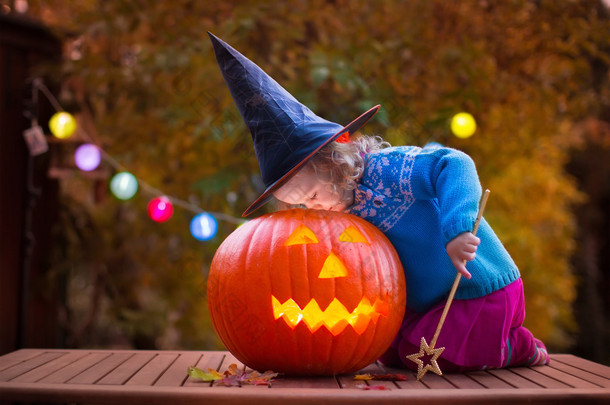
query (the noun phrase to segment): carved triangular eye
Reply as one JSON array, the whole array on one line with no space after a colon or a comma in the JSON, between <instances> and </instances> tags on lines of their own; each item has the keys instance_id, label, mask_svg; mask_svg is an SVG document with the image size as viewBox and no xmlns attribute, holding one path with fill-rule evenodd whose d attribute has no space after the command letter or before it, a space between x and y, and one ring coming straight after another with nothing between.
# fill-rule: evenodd
<instances>
[{"instance_id":1,"label":"carved triangular eye","mask_svg":"<svg viewBox=\"0 0 610 405\"><path fill-rule=\"evenodd\" d=\"M302 224L295 229L289 237L284 244L284 246L289 246L294 245L319 243L318 239L313 232L309 228Z\"/></svg>"},{"instance_id":2,"label":"carved triangular eye","mask_svg":"<svg viewBox=\"0 0 610 405\"><path fill-rule=\"evenodd\" d=\"M362 243L369 244L369 243L365 236L356 228L352 225L348 226L340 236L338 241L343 242Z\"/></svg>"}]
</instances>

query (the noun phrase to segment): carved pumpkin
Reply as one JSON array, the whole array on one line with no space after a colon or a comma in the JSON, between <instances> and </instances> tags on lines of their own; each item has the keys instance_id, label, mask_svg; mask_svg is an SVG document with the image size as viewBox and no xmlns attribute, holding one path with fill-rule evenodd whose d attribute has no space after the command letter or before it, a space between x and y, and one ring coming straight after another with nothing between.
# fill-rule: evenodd
<instances>
[{"instance_id":1,"label":"carved pumpkin","mask_svg":"<svg viewBox=\"0 0 610 405\"><path fill-rule=\"evenodd\" d=\"M389 346L399 329L404 313L406 298L404 275L398 256L390 242L375 226L356 216L329 211L294 209L269 214L248 222L229 235L218 249L213 259L208 280L207 298L213 324L221 340L237 359L255 370L272 370L289 374L329 375L359 370L377 359Z\"/></svg>"}]
</instances>

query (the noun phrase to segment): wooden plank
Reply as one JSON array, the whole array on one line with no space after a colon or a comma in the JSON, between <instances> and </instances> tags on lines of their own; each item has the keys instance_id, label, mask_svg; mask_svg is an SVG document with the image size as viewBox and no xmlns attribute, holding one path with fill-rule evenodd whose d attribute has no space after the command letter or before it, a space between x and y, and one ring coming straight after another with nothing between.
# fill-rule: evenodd
<instances>
[{"instance_id":1,"label":"wooden plank","mask_svg":"<svg viewBox=\"0 0 610 405\"><path fill-rule=\"evenodd\" d=\"M361 380L354 380L354 375L363 373L361 371L357 373L352 373L335 376L336 381L340 388L347 389L358 388L358 386L362 384L367 384Z\"/></svg>"},{"instance_id":2,"label":"wooden plank","mask_svg":"<svg viewBox=\"0 0 610 405\"><path fill-rule=\"evenodd\" d=\"M79 351L71 351L46 363L27 372L11 380L14 382L26 383L35 382L44 378L66 367L85 356L88 353Z\"/></svg>"},{"instance_id":3,"label":"wooden plank","mask_svg":"<svg viewBox=\"0 0 610 405\"><path fill-rule=\"evenodd\" d=\"M396 382L397 386L401 389L406 390L404 389L411 390L425 390L430 389L422 382L417 380L417 375L415 372L411 372L408 377L407 381L402 381Z\"/></svg>"},{"instance_id":4,"label":"wooden plank","mask_svg":"<svg viewBox=\"0 0 610 405\"><path fill-rule=\"evenodd\" d=\"M378 363L373 363L360 370L357 374L368 374L366 373L375 374L386 374L386 370ZM387 389L397 389L399 388L394 382L390 381L371 380L366 382L360 381L361 384L364 383L369 386L381 386Z\"/></svg>"},{"instance_id":5,"label":"wooden plank","mask_svg":"<svg viewBox=\"0 0 610 405\"><path fill-rule=\"evenodd\" d=\"M434 389L456 389L456 387L452 384L445 378L442 376L437 375L433 373L428 372L420 381L429 388Z\"/></svg>"},{"instance_id":6,"label":"wooden plank","mask_svg":"<svg viewBox=\"0 0 610 405\"><path fill-rule=\"evenodd\" d=\"M0 383L0 392L4 400L28 403L79 403L117 405L122 404L136 405L187 404L240 404L291 405L307 404L314 405L328 404L365 405L375 405L403 403L408 405L437 404L466 405L481 404L508 405L521 403L554 405L565 404L607 404L610 397L607 390L560 389L548 390L543 389L451 390L398 390L376 391L295 388L291 389L244 390L239 388L214 389L202 388L128 386L124 385L114 386L102 385L86 386L80 385L36 384L36 388L23 384Z\"/></svg>"},{"instance_id":7,"label":"wooden plank","mask_svg":"<svg viewBox=\"0 0 610 405\"><path fill-rule=\"evenodd\" d=\"M339 383L334 376L323 376L319 377L313 376L296 376L280 375L275 380L272 386L273 389L278 388L312 388L312 387L324 389L335 389L339 390L341 387Z\"/></svg>"},{"instance_id":8,"label":"wooden plank","mask_svg":"<svg viewBox=\"0 0 610 405\"><path fill-rule=\"evenodd\" d=\"M101 379L96 383L103 385L119 385L123 384L128 380L155 356L154 352L137 352L129 358L129 360L122 363Z\"/></svg>"},{"instance_id":9,"label":"wooden plank","mask_svg":"<svg viewBox=\"0 0 610 405\"><path fill-rule=\"evenodd\" d=\"M513 367L511 371L543 388L569 388L570 386L547 376L541 373L536 371L532 368L526 367ZM544 367L545 366L535 367L536 368Z\"/></svg>"},{"instance_id":10,"label":"wooden plank","mask_svg":"<svg viewBox=\"0 0 610 405\"><path fill-rule=\"evenodd\" d=\"M513 386L502 380L497 378L494 374L489 373L485 371L476 371L472 372L468 372L467 375L474 380L486 388L490 389L505 388L514 388Z\"/></svg>"},{"instance_id":11,"label":"wooden plank","mask_svg":"<svg viewBox=\"0 0 610 405\"><path fill-rule=\"evenodd\" d=\"M600 387L590 382L564 372L555 368L546 366L542 367L534 367L535 370L540 373L546 375L572 387L577 388L598 388Z\"/></svg>"},{"instance_id":12,"label":"wooden plank","mask_svg":"<svg viewBox=\"0 0 610 405\"><path fill-rule=\"evenodd\" d=\"M452 373L442 375L446 380L455 387L459 389L483 389L486 387L474 379L470 377L470 374Z\"/></svg>"},{"instance_id":13,"label":"wooden plank","mask_svg":"<svg viewBox=\"0 0 610 405\"><path fill-rule=\"evenodd\" d=\"M354 377L358 374L363 374L386 373L380 366L372 364L356 372L339 375L335 376L335 379L340 388L345 389L359 388L362 385L372 385L363 380L354 380ZM396 389L396 386L392 387Z\"/></svg>"},{"instance_id":14,"label":"wooden plank","mask_svg":"<svg viewBox=\"0 0 610 405\"><path fill-rule=\"evenodd\" d=\"M98 352L93 353L87 353L83 356L72 363L41 379L39 382L44 383L64 383L76 376L85 370L95 366L99 362L108 357L111 353Z\"/></svg>"},{"instance_id":15,"label":"wooden plank","mask_svg":"<svg viewBox=\"0 0 610 405\"><path fill-rule=\"evenodd\" d=\"M578 368L605 378L610 379L610 367L581 358L573 355L563 354L557 354L551 356L551 362L558 361L571 366Z\"/></svg>"},{"instance_id":16,"label":"wooden plank","mask_svg":"<svg viewBox=\"0 0 610 405\"><path fill-rule=\"evenodd\" d=\"M203 356L203 352L184 352L178 353L178 357L170 366L159 378L154 384L156 386L172 386L177 387L183 385L188 377L187 371L189 366L195 366Z\"/></svg>"},{"instance_id":17,"label":"wooden plank","mask_svg":"<svg viewBox=\"0 0 610 405\"><path fill-rule=\"evenodd\" d=\"M211 368L218 371L222 362L224 358L225 354L224 352L210 351L206 351L203 355L199 360L195 366L205 371ZM188 377L182 386L189 387L211 387L212 384L209 382L205 382Z\"/></svg>"},{"instance_id":18,"label":"wooden plank","mask_svg":"<svg viewBox=\"0 0 610 405\"><path fill-rule=\"evenodd\" d=\"M101 361L96 364L92 367L90 367L65 382L69 384L94 384L120 365L127 361L136 353L132 352L119 352L115 353L108 350L109 355Z\"/></svg>"},{"instance_id":19,"label":"wooden plank","mask_svg":"<svg viewBox=\"0 0 610 405\"><path fill-rule=\"evenodd\" d=\"M566 373L590 382L600 387L610 388L610 378L606 378L589 372L580 368L577 368L565 363L558 361L553 361L550 365L550 367L555 368Z\"/></svg>"},{"instance_id":20,"label":"wooden plank","mask_svg":"<svg viewBox=\"0 0 610 405\"><path fill-rule=\"evenodd\" d=\"M37 350L27 349L22 349L0 356L0 371L4 370L24 361L28 360L41 354L41 351Z\"/></svg>"},{"instance_id":21,"label":"wooden plank","mask_svg":"<svg viewBox=\"0 0 610 405\"><path fill-rule=\"evenodd\" d=\"M487 371L491 374L502 380L516 388L520 389L527 388L541 388L541 386L528 379L524 378L518 374L514 373L511 368L507 369L491 369Z\"/></svg>"},{"instance_id":22,"label":"wooden plank","mask_svg":"<svg viewBox=\"0 0 610 405\"><path fill-rule=\"evenodd\" d=\"M402 389L427 389L432 388L449 389L453 388L468 389L483 389L486 387L479 383L474 379L470 378L468 374L456 373L446 373L440 378L436 378L432 377L432 382L428 377L433 375L439 377L434 374L429 372L419 381L417 381L417 374L414 372L410 372L412 379L402 382L395 382ZM401 369L390 368L383 366L387 373L400 373L405 374L406 370ZM423 381L428 381L428 384L427 384Z\"/></svg>"},{"instance_id":23,"label":"wooden plank","mask_svg":"<svg viewBox=\"0 0 610 405\"><path fill-rule=\"evenodd\" d=\"M325 377L313 377L305 376L301 377L283 376L279 376L274 382L271 389L280 388L309 388L332 389L341 389L338 383L333 376Z\"/></svg>"},{"instance_id":24,"label":"wooden plank","mask_svg":"<svg viewBox=\"0 0 610 405\"><path fill-rule=\"evenodd\" d=\"M213 369L220 372L220 366L224 360L225 356L229 354L228 352L220 351L205 351L201 361L198 365L199 368L207 370L209 368Z\"/></svg>"},{"instance_id":25,"label":"wooden plank","mask_svg":"<svg viewBox=\"0 0 610 405\"><path fill-rule=\"evenodd\" d=\"M43 352L39 355L17 364L0 372L0 381L9 381L25 373L49 362L53 360L66 354L66 350L61 352Z\"/></svg>"},{"instance_id":26,"label":"wooden plank","mask_svg":"<svg viewBox=\"0 0 610 405\"><path fill-rule=\"evenodd\" d=\"M153 385L157 380L169 367L177 358L178 354L173 354L160 352L155 354L152 360L147 363L134 375L124 384L128 385ZM184 372L186 375L186 368Z\"/></svg>"},{"instance_id":27,"label":"wooden plank","mask_svg":"<svg viewBox=\"0 0 610 405\"><path fill-rule=\"evenodd\" d=\"M232 353L228 352L227 352L224 357L219 367L218 371L222 373L223 372L227 370L233 364L235 364L239 370L244 371L245 371L246 367L243 363L238 360Z\"/></svg>"},{"instance_id":28,"label":"wooden plank","mask_svg":"<svg viewBox=\"0 0 610 405\"><path fill-rule=\"evenodd\" d=\"M386 373L391 374L402 374L407 376L407 381L399 381L395 384L401 389L429 389L423 382L417 380L415 372L405 369L395 368L386 366L379 363Z\"/></svg>"}]
</instances>

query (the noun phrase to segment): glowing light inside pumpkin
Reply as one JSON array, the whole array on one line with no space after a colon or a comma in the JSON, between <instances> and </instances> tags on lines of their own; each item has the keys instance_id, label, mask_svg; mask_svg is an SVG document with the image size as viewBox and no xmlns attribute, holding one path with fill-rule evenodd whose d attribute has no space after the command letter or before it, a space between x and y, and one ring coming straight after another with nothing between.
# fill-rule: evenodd
<instances>
[{"instance_id":1,"label":"glowing light inside pumpkin","mask_svg":"<svg viewBox=\"0 0 610 405\"><path fill-rule=\"evenodd\" d=\"M343 304L336 298L330 303L326 309L322 310L315 299L311 299L307 305L302 309L293 299L289 299L282 303L272 295L272 305L275 320L283 318L287 325L293 330L302 320L312 333L316 332L320 327L325 326L335 337L339 334L350 324L356 333L361 334L366 330L370 322L376 323L380 315L387 316L389 312L389 305L384 301L377 299L373 305L365 296L353 311L349 312Z\"/></svg>"},{"instance_id":2,"label":"glowing light inside pumpkin","mask_svg":"<svg viewBox=\"0 0 610 405\"><path fill-rule=\"evenodd\" d=\"M288 246L304 244L319 243L318 239L313 232L308 228L302 224L295 229L289 237L284 244L284 246Z\"/></svg>"},{"instance_id":3,"label":"glowing light inside pumpkin","mask_svg":"<svg viewBox=\"0 0 610 405\"><path fill-rule=\"evenodd\" d=\"M377 299L373 305L365 296L353 311L349 312L345 306L336 297L323 311L315 299L311 299L307 305L302 309L293 299L289 299L282 303L272 295L272 304L275 321L282 317L290 328L294 329L302 320L312 333L324 326L335 336L339 334L350 324L358 334L364 333L370 322L375 323L380 315L387 316L389 309L387 302ZM348 270L339 257L332 250L327 257L318 276L322 279L330 279L347 276ZM301 223L291 234L283 245L288 246L320 243L313 231ZM341 242L370 244L365 236L354 226L350 225L342 233L339 238Z\"/></svg>"},{"instance_id":4,"label":"glowing light inside pumpkin","mask_svg":"<svg viewBox=\"0 0 610 405\"><path fill-rule=\"evenodd\" d=\"M334 278L343 277L347 276L347 269L340 259L332 252L328 256L317 278Z\"/></svg>"},{"instance_id":5,"label":"glowing light inside pumpkin","mask_svg":"<svg viewBox=\"0 0 610 405\"><path fill-rule=\"evenodd\" d=\"M364 243L369 245L369 243L365 236L356 228L352 225L349 225L340 236L339 239L340 242Z\"/></svg>"},{"instance_id":6,"label":"glowing light inside pumpkin","mask_svg":"<svg viewBox=\"0 0 610 405\"><path fill-rule=\"evenodd\" d=\"M301 223L291 234L284 244L284 246L319 243L319 241L314 232ZM364 243L368 245L369 243L365 236L354 226L350 224L339 237L339 242Z\"/></svg>"}]
</instances>

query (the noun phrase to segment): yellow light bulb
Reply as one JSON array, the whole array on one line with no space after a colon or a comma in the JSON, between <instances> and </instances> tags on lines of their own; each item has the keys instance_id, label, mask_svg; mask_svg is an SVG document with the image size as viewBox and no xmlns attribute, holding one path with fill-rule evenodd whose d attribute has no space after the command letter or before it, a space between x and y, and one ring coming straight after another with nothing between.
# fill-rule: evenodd
<instances>
[{"instance_id":1,"label":"yellow light bulb","mask_svg":"<svg viewBox=\"0 0 610 405\"><path fill-rule=\"evenodd\" d=\"M76 121L74 117L70 114L62 111L54 114L51 118L49 122L49 128L52 134L56 137L60 139L64 139L69 137L75 132L76 128Z\"/></svg>"},{"instance_id":2,"label":"yellow light bulb","mask_svg":"<svg viewBox=\"0 0 610 405\"><path fill-rule=\"evenodd\" d=\"M451 123L451 130L456 137L461 138L467 138L473 135L476 130L477 125L474 117L470 114L465 112L461 112L453 116Z\"/></svg>"}]
</instances>

